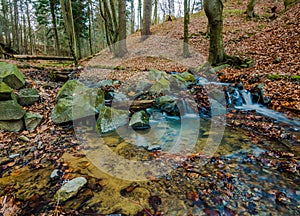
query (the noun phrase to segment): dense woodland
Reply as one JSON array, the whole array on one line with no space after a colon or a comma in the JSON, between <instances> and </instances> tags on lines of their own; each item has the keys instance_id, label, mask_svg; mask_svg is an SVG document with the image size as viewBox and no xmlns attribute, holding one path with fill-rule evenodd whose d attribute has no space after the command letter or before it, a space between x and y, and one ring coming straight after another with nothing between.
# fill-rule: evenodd
<instances>
[{"instance_id":1,"label":"dense woodland","mask_svg":"<svg viewBox=\"0 0 300 216\"><path fill-rule=\"evenodd\" d=\"M300 215L300 52L300 2L296 0L0 0L0 215L105 215L109 216L122 215L152 216L173 215Z\"/></svg>"}]
</instances>

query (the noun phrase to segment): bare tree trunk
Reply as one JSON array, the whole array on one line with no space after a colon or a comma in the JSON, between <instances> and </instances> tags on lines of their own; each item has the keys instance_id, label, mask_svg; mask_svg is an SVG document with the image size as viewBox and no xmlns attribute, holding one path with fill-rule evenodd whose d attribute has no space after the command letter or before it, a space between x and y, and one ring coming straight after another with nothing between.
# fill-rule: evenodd
<instances>
[{"instance_id":1,"label":"bare tree trunk","mask_svg":"<svg viewBox=\"0 0 300 216\"><path fill-rule=\"evenodd\" d=\"M154 15L153 21L154 19L154 24L158 24L158 0L154 0L154 14L153 17Z\"/></svg>"},{"instance_id":2,"label":"bare tree trunk","mask_svg":"<svg viewBox=\"0 0 300 216\"><path fill-rule=\"evenodd\" d=\"M248 18L252 18L255 17L254 9L256 2L256 0L250 0L250 1L247 6L247 11L246 9L247 16Z\"/></svg>"},{"instance_id":3,"label":"bare tree trunk","mask_svg":"<svg viewBox=\"0 0 300 216\"><path fill-rule=\"evenodd\" d=\"M139 25L139 29L142 29L142 0L138 0L138 17Z\"/></svg>"},{"instance_id":4,"label":"bare tree trunk","mask_svg":"<svg viewBox=\"0 0 300 216\"><path fill-rule=\"evenodd\" d=\"M188 28L189 22L189 9L187 0L184 0L184 34L183 51L183 56L186 58L190 57L189 47L188 46L188 32L189 32Z\"/></svg>"},{"instance_id":5,"label":"bare tree trunk","mask_svg":"<svg viewBox=\"0 0 300 216\"><path fill-rule=\"evenodd\" d=\"M206 15L208 19L210 30L210 41L209 56L208 61L213 65L217 65L221 63L225 60L225 55L223 43L223 35L222 31L223 27L223 19L222 15L223 9L223 4L221 0L205 0L204 3L204 8Z\"/></svg>"},{"instance_id":6,"label":"bare tree trunk","mask_svg":"<svg viewBox=\"0 0 300 216\"><path fill-rule=\"evenodd\" d=\"M20 51L20 47L19 32L19 21L18 4L18 0L13 0L14 16L14 30L15 34L14 39L15 48L19 54Z\"/></svg>"},{"instance_id":7,"label":"bare tree trunk","mask_svg":"<svg viewBox=\"0 0 300 216\"><path fill-rule=\"evenodd\" d=\"M135 29L134 27L135 23L135 17L134 4L134 0L131 0L130 11L130 30L131 34L133 34Z\"/></svg>"},{"instance_id":8,"label":"bare tree trunk","mask_svg":"<svg viewBox=\"0 0 300 216\"><path fill-rule=\"evenodd\" d=\"M56 51L57 56L61 55L60 54L60 47L58 34L57 25L55 11L55 5L53 0L50 0L50 7L52 22L54 32L54 36Z\"/></svg>"},{"instance_id":9,"label":"bare tree trunk","mask_svg":"<svg viewBox=\"0 0 300 216\"><path fill-rule=\"evenodd\" d=\"M62 12L64 19L64 23L69 39L70 50L72 55L74 59L75 65L79 64L78 63L77 48L75 31L73 17L71 0L60 0L60 1Z\"/></svg>"},{"instance_id":10,"label":"bare tree trunk","mask_svg":"<svg viewBox=\"0 0 300 216\"><path fill-rule=\"evenodd\" d=\"M88 3L88 26L89 38L88 36L89 44L89 50L91 56L93 54L92 41L92 18L93 16L91 8L92 6L91 1L89 0Z\"/></svg>"},{"instance_id":11,"label":"bare tree trunk","mask_svg":"<svg viewBox=\"0 0 300 216\"><path fill-rule=\"evenodd\" d=\"M28 32L30 44L30 54L33 54L33 44L32 33L32 29L30 20L29 7L28 0L26 0L25 5L26 3L26 14L27 18Z\"/></svg>"},{"instance_id":12,"label":"bare tree trunk","mask_svg":"<svg viewBox=\"0 0 300 216\"><path fill-rule=\"evenodd\" d=\"M115 55L117 57L122 57L127 53L126 40L126 0L119 0L118 10L119 16L119 40L117 44L118 49L116 50Z\"/></svg>"},{"instance_id":13,"label":"bare tree trunk","mask_svg":"<svg viewBox=\"0 0 300 216\"><path fill-rule=\"evenodd\" d=\"M151 22L151 12L152 0L144 0L143 15L143 24L141 33L142 37L142 40L148 39L146 38L151 34L150 30Z\"/></svg>"}]
</instances>

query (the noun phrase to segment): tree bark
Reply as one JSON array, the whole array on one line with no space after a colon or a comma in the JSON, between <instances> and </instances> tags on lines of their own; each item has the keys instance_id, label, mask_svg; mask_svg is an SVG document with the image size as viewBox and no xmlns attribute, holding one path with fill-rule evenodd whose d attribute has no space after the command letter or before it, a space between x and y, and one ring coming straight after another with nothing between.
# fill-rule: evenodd
<instances>
[{"instance_id":1,"label":"tree bark","mask_svg":"<svg viewBox=\"0 0 300 216\"><path fill-rule=\"evenodd\" d=\"M154 0L154 13L153 17L155 18L153 18L155 26L157 23L158 25L158 0Z\"/></svg>"},{"instance_id":2,"label":"tree bark","mask_svg":"<svg viewBox=\"0 0 300 216\"><path fill-rule=\"evenodd\" d=\"M143 15L143 24L141 33L142 37L141 39L143 40L147 39L147 37L151 34L150 30L151 22L151 12L152 0L144 0Z\"/></svg>"},{"instance_id":3,"label":"tree bark","mask_svg":"<svg viewBox=\"0 0 300 216\"><path fill-rule=\"evenodd\" d=\"M115 56L118 57L122 57L127 53L126 40L126 0L119 0L118 10L119 16L119 40L117 44L118 49L115 52Z\"/></svg>"},{"instance_id":4,"label":"tree bark","mask_svg":"<svg viewBox=\"0 0 300 216\"><path fill-rule=\"evenodd\" d=\"M223 19L222 15L223 9L223 4L221 0L205 0L204 3L204 8L206 16L207 16L210 30L210 39L209 56L208 61L213 65L217 65L225 61L225 57L223 42L223 35L222 31L223 27Z\"/></svg>"},{"instance_id":5,"label":"tree bark","mask_svg":"<svg viewBox=\"0 0 300 216\"><path fill-rule=\"evenodd\" d=\"M130 30L131 34L133 34L135 29L134 30L135 20L134 3L134 0L131 0L130 11Z\"/></svg>"},{"instance_id":6,"label":"tree bark","mask_svg":"<svg viewBox=\"0 0 300 216\"><path fill-rule=\"evenodd\" d=\"M190 57L189 47L188 46L188 32L189 32L188 28L189 22L189 9L187 0L184 0L184 34L183 51L183 56L186 58Z\"/></svg>"},{"instance_id":7,"label":"tree bark","mask_svg":"<svg viewBox=\"0 0 300 216\"><path fill-rule=\"evenodd\" d=\"M64 20L64 23L69 39L70 50L72 55L73 56L75 65L78 65L77 46L76 42L76 38L74 24L73 17L71 0L60 0L61 7Z\"/></svg>"},{"instance_id":8,"label":"tree bark","mask_svg":"<svg viewBox=\"0 0 300 216\"><path fill-rule=\"evenodd\" d=\"M250 0L250 1L247 6L247 11L246 9L247 16L248 18L252 18L255 17L254 9L256 2L256 0Z\"/></svg>"},{"instance_id":9,"label":"tree bark","mask_svg":"<svg viewBox=\"0 0 300 216\"><path fill-rule=\"evenodd\" d=\"M58 34L56 18L55 11L55 5L54 0L50 0L49 3L50 3L50 7L52 22L54 34L54 38L56 50L56 55L60 55L60 47Z\"/></svg>"}]
</instances>

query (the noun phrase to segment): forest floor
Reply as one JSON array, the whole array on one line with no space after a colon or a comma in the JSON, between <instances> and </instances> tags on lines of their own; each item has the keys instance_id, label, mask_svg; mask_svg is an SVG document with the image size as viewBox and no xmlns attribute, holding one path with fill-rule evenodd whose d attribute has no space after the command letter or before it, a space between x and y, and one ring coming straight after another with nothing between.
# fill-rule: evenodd
<instances>
[{"instance_id":1,"label":"forest floor","mask_svg":"<svg viewBox=\"0 0 300 216\"><path fill-rule=\"evenodd\" d=\"M0 132L0 215L38 215L97 215L113 213L144 215L169 215L180 212L184 215L199 215L191 210L195 205L202 208L201 214L216 215L223 213L227 215L239 214L244 215L257 214L261 208L254 198L251 202L245 199L235 207L230 199L239 198L239 190L243 187L248 190L245 196L249 197L249 187L235 183L232 179L241 178L242 174L232 170L237 168L217 154L207 165L194 172L197 167L198 154L191 155L179 169L166 177L160 179L153 177L148 182L140 183L138 187L132 187L131 182L113 179L106 174L100 172L86 159L72 126L58 126L52 122L50 116L55 105L57 92L64 83L50 81L50 72L54 70L63 70L66 66L43 62L25 62L8 61L17 64L26 77L26 86L37 88L41 97L40 102L24 109L44 114L44 121L35 131L5 132ZM231 1L224 5L224 39L225 49L228 54L252 59L256 62L253 67L243 69L225 68L219 72L219 81L234 83L242 82L248 90L263 82L265 95L271 98L270 108L285 113L289 118L300 117L300 18L300 3L296 3L285 13L282 2L269 0L257 3L256 8L257 17L251 20L247 20L244 13L246 5ZM209 40L205 35L207 23L206 16L203 12L192 15L190 22L190 49L193 57L184 60L180 52L183 36L183 19L178 19L152 27L153 35L143 42L140 42L140 32L135 33L128 38L128 55L121 59L117 59L105 49L89 61L82 62L83 69L73 68L80 77L91 76L101 79L112 79L130 83L145 78L147 71L151 68L168 72L182 72L192 67L196 67L204 63L208 52ZM295 213L298 209L285 207L294 201L299 206L299 161L299 153L300 133L255 113L245 113L241 111L233 110L226 115L228 125L232 128L244 128L244 133L233 135L234 142L245 145L252 144L265 147L269 150L262 155L246 154L243 163L258 163L270 172L280 169L280 173L294 180L298 200L294 200L279 190L270 190L264 206L271 199L279 205L278 210L288 209ZM88 179L88 184L77 197L63 204L54 202L53 196L65 181L83 175ZM48 180L51 173L55 168L64 173L56 184L50 184ZM276 141L280 147L268 146L270 140ZM111 136L106 142L122 142ZM203 182L195 184L195 178L202 177ZM30 141L21 140L20 136L26 136ZM276 5L276 10L273 14L270 9ZM120 196L120 191L125 189L126 193ZM162 155L151 153L154 158ZM197 188L201 188L201 193L197 193ZM271 211L271 207L266 207L266 211ZM126 149L131 152L137 149ZM96 69L102 68L101 73ZM225 201L231 205L224 205ZM270 19L271 15L276 19ZM250 172L248 167L245 171Z\"/></svg>"}]
</instances>

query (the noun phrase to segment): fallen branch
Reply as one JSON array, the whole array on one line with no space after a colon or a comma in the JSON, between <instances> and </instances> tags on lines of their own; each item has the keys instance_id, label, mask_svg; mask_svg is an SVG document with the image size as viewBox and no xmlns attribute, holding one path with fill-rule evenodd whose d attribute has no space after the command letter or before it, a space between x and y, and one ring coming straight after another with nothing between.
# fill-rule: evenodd
<instances>
[{"instance_id":1,"label":"fallen branch","mask_svg":"<svg viewBox=\"0 0 300 216\"><path fill-rule=\"evenodd\" d=\"M74 59L73 57L57 56L48 56L32 55L14 55L12 56L16 59L33 60L50 60L67 61L73 61Z\"/></svg>"}]
</instances>

